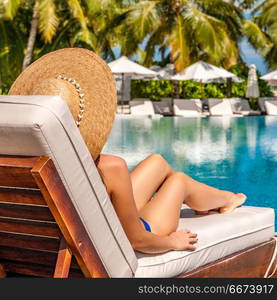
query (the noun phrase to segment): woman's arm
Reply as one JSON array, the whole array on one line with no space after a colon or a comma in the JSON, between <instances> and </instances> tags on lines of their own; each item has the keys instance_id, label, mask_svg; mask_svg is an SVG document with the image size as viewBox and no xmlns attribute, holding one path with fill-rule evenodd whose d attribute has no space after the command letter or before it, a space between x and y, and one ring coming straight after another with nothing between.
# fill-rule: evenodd
<instances>
[{"instance_id":1,"label":"woman's arm","mask_svg":"<svg viewBox=\"0 0 277 300\"><path fill-rule=\"evenodd\" d=\"M197 242L196 234L191 233L187 230L182 230L174 232L167 236L160 236L146 231L138 238L131 243L134 249L140 252L153 254L156 253L161 253L173 250L193 250L197 248L191 244Z\"/></svg>"},{"instance_id":2,"label":"woman's arm","mask_svg":"<svg viewBox=\"0 0 277 300\"><path fill-rule=\"evenodd\" d=\"M101 155L98 165L98 167L101 171L101 175L106 186L107 190L110 195L113 205L125 232L131 244L135 250L146 253L160 253L172 250L193 250L196 248L192 244L196 242L196 235L189 232L190 231L185 230L174 232L168 236L160 236L145 230L139 218L139 216L134 199L131 181L127 166L124 160L118 157L107 155Z\"/></svg>"}]
</instances>

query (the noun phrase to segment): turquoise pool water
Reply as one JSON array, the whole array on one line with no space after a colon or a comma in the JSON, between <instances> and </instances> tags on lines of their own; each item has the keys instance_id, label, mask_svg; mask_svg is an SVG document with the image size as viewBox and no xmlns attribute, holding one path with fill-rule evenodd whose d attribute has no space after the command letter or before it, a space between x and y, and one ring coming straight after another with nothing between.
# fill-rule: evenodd
<instances>
[{"instance_id":1,"label":"turquoise pool water","mask_svg":"<svg viewBox=\"0 0 277 300\"><path fill-rule=\"evenodd\" d=\"M162 154L175 170L182 171L200 181L218 188L244 193L248 196L247 205L273 207L277 213L277 117L239 117L187 118L175 117L161 118L118 116L115 122L110 136L102 152L121 156L126 160L130 169L150 154L155 152Z\"/></svg>"}]
</instances>

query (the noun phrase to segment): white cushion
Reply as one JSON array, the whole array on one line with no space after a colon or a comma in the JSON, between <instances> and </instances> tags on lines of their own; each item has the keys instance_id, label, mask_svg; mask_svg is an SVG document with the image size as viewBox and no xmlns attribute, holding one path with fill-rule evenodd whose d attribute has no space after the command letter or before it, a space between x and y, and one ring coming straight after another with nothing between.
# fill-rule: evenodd
<instances>
[{"instance_id":1,"label":"white cushion","mask_svg":"<svg viewBox=\"0 0 277 300\"><path fill-rule=\"evenodd\" d=\"M174 103L173 108L175 117L176 116L193 117L197 117L201 116L201 107L200 109L198 102L196 105L196 101L193 99L174 99Z\"/></svg>"},{"instance_id":2,"label":"white cushion","mask_svg":"<svg viewBox=\"0 0 277 300\"><path fill-rule=\"evenodd\" d=\"M152 101L151 100L147 100L137 99L138 100L134 100L130 101L130 108L131 114L136 115L155 115L155 113Z\"/></svg>"},{"instance_id":3,"label":"white cushion","mask_svg":"<svg viewBox=\"0 0 277 300\"><path fill-rule=\"evenodd\" d=\"M233 115L233 113L230 101L227 99L222 99L210 98L212 99L208 99L209 111L211 115L215 115L228 116Z\"/></svg>"},{"instance_id":4,"label":"white cushion","mask_svg":"<svg viewBox=\"0 0 277 300\"><path fill-rule=\"evenodd\" d=\"M265 112L266 110L267 115L272 115L276 116L277 114L277 100L267 100L264 102L265 108Z\"/></svg>"},{"instance_id":5,"label":"white cushion","mask_svg":"<svg viewBox=\"0 0 277 300\"><path fill-rule=\"evenodd\" d=\"M232 213L226 214L213 213L205 216L197 216L191 210L184 206L179 224L179 229L187 228L198 234L197 250L193 251L173 251L157 255L148 255L137 252L138 262L139 265L135 275L137 277L174 277L180 274L185 273L236 252L269 240L274 236L274 210L270 208L244 206L236 209Z\"/></svg>"},{"instance_id":6,"label":"white cushion","mask_svg":"<svg viewBox=\"0 0 277 300\"><path fill-rule=\"evenodd\" d=\"M0 96L0 154L13 155L42 156L50 156L53 161L79 215L110 277L132 277L137 267L137 260L134 252L123 230L89 152L67 106L61 98L52 96Z\"/></svg>"},{"instance_id":7,"label":"white cushion","mask_svg":"<svg viewBox=\"0 0 277 300\"><path fill-rule=\"evenodd\" d=\"M263 113L266 113L265 102L269 100L269 101L273 100L271 101L276 101L277 97L260 97L259 99L258 97L258 102L260 109Z\"/></svg>"}]
</instances>

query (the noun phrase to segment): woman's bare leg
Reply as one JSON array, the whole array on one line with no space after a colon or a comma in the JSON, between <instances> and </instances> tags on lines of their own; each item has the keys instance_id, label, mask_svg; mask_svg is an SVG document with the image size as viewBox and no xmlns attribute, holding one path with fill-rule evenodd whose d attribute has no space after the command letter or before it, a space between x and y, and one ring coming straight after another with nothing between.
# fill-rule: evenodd
<instances>
[{"instance_id":1,"label":"woman's bare leg","mask_svg":"<svg viewBox=\"0 0 277 300\"><path fill-rule=\"evenodd\" d=\"M140 163L131 173L131 179L136 203L137 203L138 210L142 209L145 205L168 177L175 173L164 159L159 154L150 155L150 156ZM197 181L182 172L177 172L182 179L181 189L185 189L186 193L186 197L183 201L193 209L200 211L205 211L222 207L228 206L235 194L231 192L217 189Z\"/></svg>"},{"instance_id":2,"label":"woman's bare leg","mask_svg":"<svg viewBox=\"0 0 277 300\"><path fill-rule=\"evenodd\" d=\"M133 196L133 190L130 175L126 164L122 158L109 155L101 155L99 160L98 167L117 214L128 238L132 245L136 250L148 253L160 253L171 250L195 250L194 243L198 241L196 238L197 234L192 233L187 229L176 232L172 232L170 236L164 235L162 236L154 233L157 232L147 232L139 218L139 214ZM163 223L167 223L166 219Z\"/></svg>"},{"instance_id":3,"label":"woman's bare leg","mask_svg":"<svg viewBox=\"0 0 277 300\"><path fill-rule=\"evenodd\" d=\"M160 155L152 155L141 163L139 168L135 169L131 176L133 190L135 191L134 196L140 214L145 220L149 222L154 232L161 235L169 233L176 230L178 223L181 204L185 203L193 209L197 211L206 211L220 208L229 207L234 202L234 198L240 198L231 192L220 190L199 182L195 180L183 173L179 172L174 172ZM157 195L149 201L157 188L158 188Z\"/></svg>"},{"instance_id":4,"label":"woman's bare leg","mask_svg":"<svg viewBox=\"0 0 277 300\"><path fill-rule=\"evenodd\" d=\"M130 173L133 189L134 197L138 211L140 211L151 198L153 195L159 188L166 179L168 177L175 172L171 168L162 157L158 154L152 154L138 164Z\"/></svg>"},{"instance_id":5,"label":"woman's bare leg","mask_svg":"<svg viewBox=\"0 0 277 300\"><path fill-rule=\"evenodd\" d=\"M139 212L140 216L147 221L150 225L153 232L159 235L167 235L175 231L176 231L178 224L180 216L180 212L181 206L184 200L187 196L187 192L183 187L183 179L180 173L175 172L168 176L160 188L157 193Z\"/></svg>"}]
</instances>

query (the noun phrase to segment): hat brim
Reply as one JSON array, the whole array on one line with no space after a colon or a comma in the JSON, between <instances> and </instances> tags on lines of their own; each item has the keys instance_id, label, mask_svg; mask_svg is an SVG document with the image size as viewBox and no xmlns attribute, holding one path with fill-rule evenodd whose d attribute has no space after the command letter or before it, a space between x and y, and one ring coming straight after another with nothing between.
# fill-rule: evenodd
<instances>
[{"instance_id":1,"label":"hat brim","mask_svg":"<svg viewBox=\"0 0 277 300\"><path fill-rule=\"evenodd\" d=\"M61 75L74 79L80 86L81 91L84 95L85 101L85 110L83 118L79 128L82 135L94 159L98 157L110 133L116 112L116 87L113 75L109 67L99 56L88 50L80 48L64 48L44 55L33 63L20 74L13 84L8 95L34 95L34 90L36 95L47 95L51 94L51 89L45 88L39 92L35 87L47 79L57 78ZM79 109L79 100L73 92L65 99L71 111L76 121Z\"/></svg>"}]
</instances>

